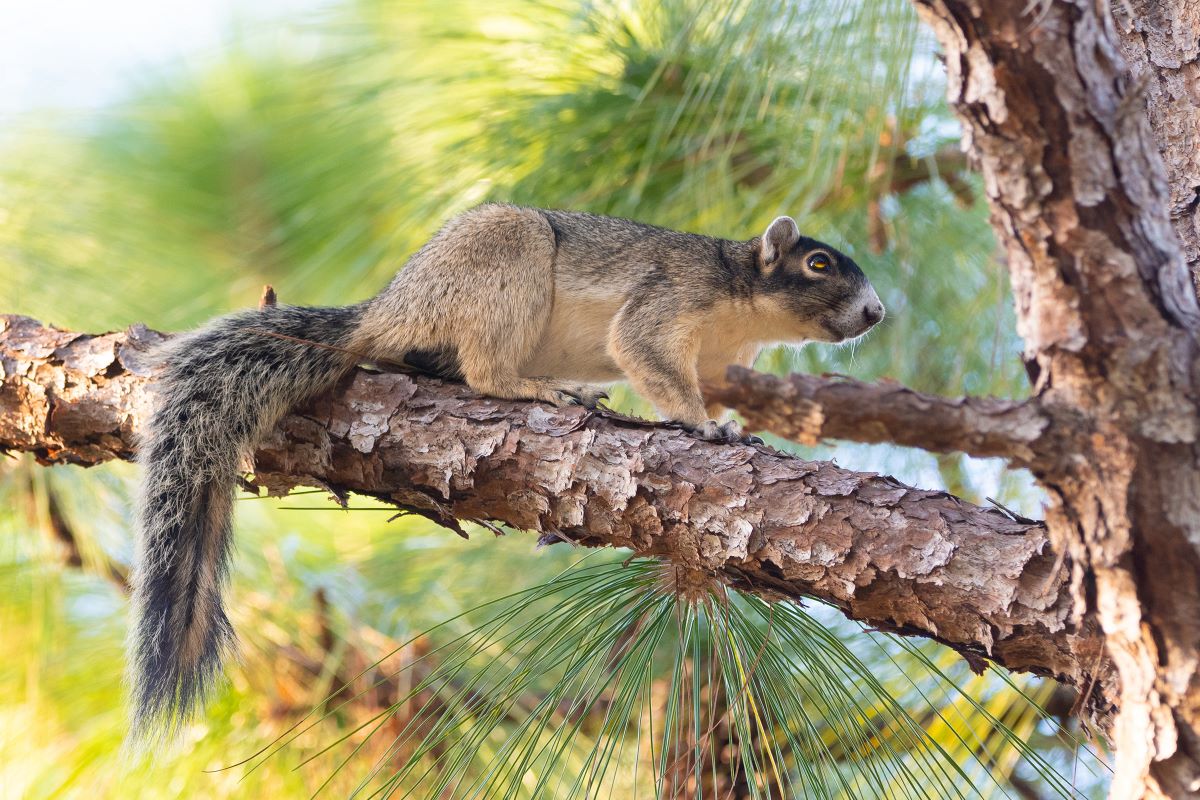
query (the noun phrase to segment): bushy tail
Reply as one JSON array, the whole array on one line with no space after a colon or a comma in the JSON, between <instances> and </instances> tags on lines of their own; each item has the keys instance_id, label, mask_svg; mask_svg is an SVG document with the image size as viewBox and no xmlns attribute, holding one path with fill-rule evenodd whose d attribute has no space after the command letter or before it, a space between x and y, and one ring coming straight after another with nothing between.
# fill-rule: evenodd
<instances>
[{"instance_id":1,"label":"bushy tail","mask_svg":"<svg viewBox=\"0 0 1200 800\"><path fill-rule=\"evenodd\" d=\"M145 744L153 737L170 735L195 712L220 674L222 659L234 648L234 634L221 602L231 547L232 506L240 458L290 407L333 385L355 362L345 349L363 307L313 308L278 306L222 317L200 330L169 342L162 354L165 366L159 382L153 414L138 453L144 470L138 513L138 550L133 592L135 617L130 644L130 666L133 701L132 743Z\"/></svg>"}]
</instances>

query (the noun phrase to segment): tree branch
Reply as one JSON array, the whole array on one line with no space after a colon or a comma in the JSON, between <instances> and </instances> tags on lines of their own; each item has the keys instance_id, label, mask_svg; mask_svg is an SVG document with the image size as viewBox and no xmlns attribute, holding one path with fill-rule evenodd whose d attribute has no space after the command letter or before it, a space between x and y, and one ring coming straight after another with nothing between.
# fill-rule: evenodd
<instances>
[{"instance_id":1,"label":"tree branch","mask_svg":"<svg viewBox=\"0 0 1200 800\"><path fill-rule=\"evenodd\" d=\"M783 378L735 366L729 369L726 384L705 386L706 396L743 414L748 430L765 430L810 445L828 437L866 443L890 443L940 452L960 452L979 457L1006 457L1019 466L1035 466L1059 461L1067 451L1067 440L1084 435L1083 418L1065 409L1048 408L1037 401L1013 401L994 398L950 398L920 393L895 382L866 383L845 377L793 374Z\"/></svg>"},{"instance_id":2,"label":"tree branch","mask_svg":"<svg viewBox=\"0 0 1200 800\"><path fill-rule=\"evenodd\" d=\"M882 629L936 639L958 650L976 666L984 658L1083 687L1099 678L1092 710L1098 718L1108 714L1106 667L1097 670L1099 641L1090 629L1071 629L1067 570L1051 551L1043 526L1018 521L997 510L978 508L946 493L913 489L891 478L803 460L763 447L706 443L676 429L610 414L479 397L463 386L421 377L356 371L339 388L286 418L256 453L253 484L280 495L296 485L320 486L341 497L351 492L369 495L462 531L458 519L542 532L545 543L565 539L587 546L616 546L667 559L693 579L704 575L770 599L813 597L840 607L847 615ZM143 349L163 337L143 328L97 336L61 331L22 317L0 317L0 448L33 452L42 463L92 464L133 455L135 437L149 409L150 371Z\"/></svg>"}]
</instances>

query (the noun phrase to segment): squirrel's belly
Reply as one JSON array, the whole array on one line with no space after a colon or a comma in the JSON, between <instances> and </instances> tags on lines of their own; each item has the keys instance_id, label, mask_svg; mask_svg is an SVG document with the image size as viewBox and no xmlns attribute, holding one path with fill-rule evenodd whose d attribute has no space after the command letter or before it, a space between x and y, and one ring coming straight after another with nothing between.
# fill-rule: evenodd
<instances>
[{"instance_id":1,"label":"squirrel's belly","mask_svg":"<svg viewBox=\"0 0 1200 800\"><path fill-rule=\"evenodd\" d=\"M521 367L520 372L524 377L549 377L591 383L605 383L621 380L623 375L608 353L609 326L620 308L619 298L584 296L566 297L558 295L540 341L529 360Z\"/></svg>"}]
</instances>

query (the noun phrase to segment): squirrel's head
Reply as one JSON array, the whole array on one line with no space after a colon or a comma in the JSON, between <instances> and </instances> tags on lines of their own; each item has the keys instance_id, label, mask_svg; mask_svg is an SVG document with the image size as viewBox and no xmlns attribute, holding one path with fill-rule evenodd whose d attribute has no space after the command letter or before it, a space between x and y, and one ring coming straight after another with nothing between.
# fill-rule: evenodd
<instances>
[{"instance_id":1,"label":"squirrel's head","mask_svg":"<svg viewBox=\"0 0 1200 800\"><path fill-rule=\"evenodd\" d=\"M884 318L884 307L870 282L854 260L829 245L801 235L796 223L791 217L782 216L773 221L760 239L758 258L761 280L761 293L768 297L796 322L797 332L806 339L830 342L840 342L859 337Z\"/></svg>"}]
</instances>

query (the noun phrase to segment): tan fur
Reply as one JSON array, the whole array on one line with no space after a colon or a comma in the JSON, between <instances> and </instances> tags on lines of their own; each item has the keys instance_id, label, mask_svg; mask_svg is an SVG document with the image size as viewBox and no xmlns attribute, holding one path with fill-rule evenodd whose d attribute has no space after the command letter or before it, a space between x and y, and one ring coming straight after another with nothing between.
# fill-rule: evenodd
<instances>
[{"instance_id":1,"label":"tan fur","mask_svg":"<svg viewBox=\"0 0 1200 800\"><path fill-rule=\"evenodd\" d=\"M609 335L609 351L637 392L651 400L666 418L694 426L701 424L707 417L699 386L697 359L701 338L700 329L705 319L700 314L669 317L662 315L658 303L645 312L646 306L630 301L613 320ZM647 315L655 321L648 325Z\"/></svg>"},{"instance_id":2,"label":"tan fur","mask_svg":"<svg viewBox=\"0 0 1200 800\"><path fill-rule=\"evenodd\" d=\"M527 376L551 375L583 383L609 383L623 378L621 371L605 347L598 347L597 343L607 341L611 324L622 304L622 297L616 293L583 288L572 291L557 285L549 321L533 354L521 367L521 374Z\"/></svg>"},{"instance_id":3,"label":"tan fur","mask_svg":"<svg viewBox=\"0 0 1200 800\"><path fill-rule=\"evenodd\" d=\"M727 370L730 365L751 367L764 347L780 339L780 326L768 307L773 305L767 297L749 301L725 301L715 306L702 327L697 369L701 383L718 384L725 382ZM718 419L727 412L724 406L706 401L706 413L709 418Z\"/></svg>"},{"instance_id":4,"label":"tan fur","mask_svg":"<svg viewBox=\"0 0 1200 800\"><path fill-rule=\"evenodd\" d=\"M772 271L804 268L784 266L799 234L790 218L778 219L763 237L739 243L658 229L625 220L489 204L455 218L413 256L387 289L370 303L354 336L353 347L380 359L402 360L409 351L451 352L466 382L479 392L505 398L595 404L603 386L625 377L667 417L698 429L708 417L699 381L721 380L729 363L748 365L768 342L830 339L828 331L778 297L755 289ZM853 303L879 303L867 283L852 286L864 298ZM728 290L713 284L728 281Z\"/></svg>"},{"instance_id":5,"label":"tan fur","mask_svg":"<svg viewBox=\"0 0 1200 800\"><path fill-rule=\"evenodd\" d=\"M701 381L719 384L724 381L728 365L751 366L763 348L780 342L813 340L819 337L819 333L810 321L795 319L771 297L756 297L749 300L729 300L718 303L703 316L698 371Z\"/></svg>"}]
</instances>

